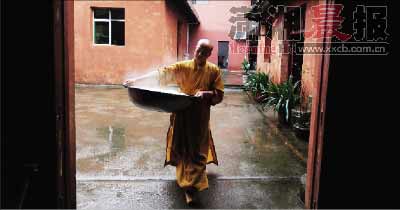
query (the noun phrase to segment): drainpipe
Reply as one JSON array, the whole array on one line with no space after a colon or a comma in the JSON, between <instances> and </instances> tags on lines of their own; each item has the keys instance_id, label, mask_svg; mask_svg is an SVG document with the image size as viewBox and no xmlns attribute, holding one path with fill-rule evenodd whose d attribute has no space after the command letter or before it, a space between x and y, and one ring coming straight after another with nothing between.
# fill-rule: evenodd
<instances>
[{"instance_id":1,"label":"drainpipe","mask_svg":"<svg viewBox=\"0 0 400 210\"><path fill-rule=\"evenodd\" d=\"M190 32L189 34L190 23L187 23L187 28L186 32L187 30L186 44L187 44L186 47L186 51L184 57L185 60L189 60L189 36Z\"/></svg>"}]
</instances>

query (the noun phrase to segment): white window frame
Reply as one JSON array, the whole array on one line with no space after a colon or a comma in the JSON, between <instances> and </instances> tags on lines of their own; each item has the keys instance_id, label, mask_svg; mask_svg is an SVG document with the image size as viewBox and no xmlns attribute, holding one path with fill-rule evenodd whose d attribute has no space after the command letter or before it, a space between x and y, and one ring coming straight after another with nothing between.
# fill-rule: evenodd
<instances>
[{"instance_id":1,"label":"white window frame","mask_svg":"<svg viewBox=\"0 0 400 210\"><path fill-rule=\"evenodd\" d=\"M93 29L93 45L98 46L117 46L122 47L126 45L112 45L111 42L112 39L111 34L112 34L111 27L111 23L112 21L121 22L125 22L125 18L123 19L112 19L111 16L111 9L113 8L99 8L95 7L97 8L92 8ZM99 44L95 43L95 28L96 22L108 22L109 28L109 40L108 44ZM108 19L100 18L95 18L94 15L96 9L107 9L109 14L109 18ZM124 8L120 8L122 9L126 10ZM125 34L125 29L124 32Z\"/></svg>"},{"instance_id":2,"label":"white window frame","mask_svg":"<svg viewBox=\"0 0 400 210\"><path fill-rule=\"evenodd\" d=\"M207 5L208 4L208 0L191 0L192 4L199 5Z\"/></svg>"},{"instance_id":3,"label":"white window frame","mask_svg":"<svg viewBox=\"0 0 400 210\"><path fill-rule=\"evenodd\" d=\"M242 32L236 31L233 39L236 40L246 40L247 36L247 32L246 31Z\"/></svg>"}]
</instances>

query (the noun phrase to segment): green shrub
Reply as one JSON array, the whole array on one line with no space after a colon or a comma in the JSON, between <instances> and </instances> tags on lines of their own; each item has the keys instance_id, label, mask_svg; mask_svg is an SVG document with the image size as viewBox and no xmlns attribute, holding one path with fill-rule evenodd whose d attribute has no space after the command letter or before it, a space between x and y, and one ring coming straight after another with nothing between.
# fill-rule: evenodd
<instances>
[{"instance_id":1,"label":"green shrub","mask_svg":"<svg viewBox=\"0 0 400 210\"><path fill-rule=\"evenodd\" d=\"M267 108L273 108L277 113L284 114L286 122L288 122L290 113L292 108L300 104L300 80L293 84L293 79L291 75L288 80L280 84L275 84L271 82L268 86L267 92L268 96L263 101L263 102Z\"/></svg>"},{"instance_id":2,"label":"green shrub","mask_svg":"<svg viewBox=\"0 0 400 210\"><path fill-rule=\"evenodd\" d=\"M241 64L242 66L241 67L243 71L244 71L247 75L250 69L250 64L246 58L244 58L243 62Z\"/></svg>"},{"instance_id":3,"label":"green shrub","mask_svg":"<svg viewBox=\"0 0 400 210\"><path fill-rule=\"evenodd\" d=\"M245 84L244 85L245 90L250 91L255 98L256 96L256 102L261 96L261 98L264 97L264 99L267 95L267 93L269 82L269 75L262 72L256 72L258 73L251 74L249 75Z\"/></svg>"}]
</instances>

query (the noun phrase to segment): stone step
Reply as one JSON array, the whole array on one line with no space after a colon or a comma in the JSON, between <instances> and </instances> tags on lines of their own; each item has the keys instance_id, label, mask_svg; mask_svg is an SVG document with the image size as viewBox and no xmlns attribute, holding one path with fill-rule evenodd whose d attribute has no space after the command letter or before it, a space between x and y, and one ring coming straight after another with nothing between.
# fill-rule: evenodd
<instances>
[{"instance_id":1,"label":"stone step","mask_svg":"<svg viewBox=\"0 0 400 210\"><path fill-rule=\"evenodd\" d=\"M89 181L77 180L77 204L78 209L179 209L185 209L190 207L185 204L183 193L174 180L148 181ZM250 180L234 179L229 180L217 179L210 177L209 182L210 188L197 194L198 202L195 207L197 208L218 209L251 209L255 208L272 209L302 209L304 205L300 199L299 192L302 192L302 185L300 181L292 178L271 180L257 179Z\"/></svg>"}]
</instances>

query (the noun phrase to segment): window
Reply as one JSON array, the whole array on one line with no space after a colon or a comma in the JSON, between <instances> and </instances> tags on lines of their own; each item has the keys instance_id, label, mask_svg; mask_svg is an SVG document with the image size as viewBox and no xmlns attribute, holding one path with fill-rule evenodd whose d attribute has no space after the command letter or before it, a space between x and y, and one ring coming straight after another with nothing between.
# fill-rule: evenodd
<instances>
[{"instance_id":1,"label":"window","mask_svg":"<svg viewBox=\"0 0 400 210\"><path fill-rule=\"evenodd\" d=\"M125 45L125 12L123 8L93 8L93 34L94 44L109 45L117 45L121 46Z\"/></svg>"},{"instance_id":2,"label":"window","mask_svg":"<svg viewBox=\"0 0 400 210\"><path fill-rule=\"evenodd\" d=\"M208 4L208 0L191 0L192 4L198 4L196 5L204 4Z\"/></svg>"}]
</instances>

